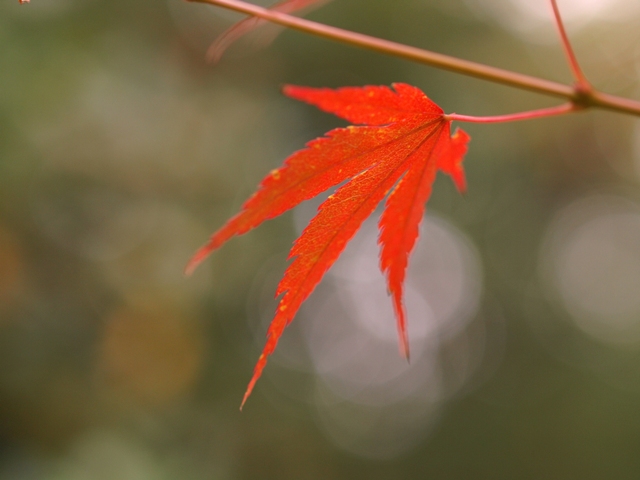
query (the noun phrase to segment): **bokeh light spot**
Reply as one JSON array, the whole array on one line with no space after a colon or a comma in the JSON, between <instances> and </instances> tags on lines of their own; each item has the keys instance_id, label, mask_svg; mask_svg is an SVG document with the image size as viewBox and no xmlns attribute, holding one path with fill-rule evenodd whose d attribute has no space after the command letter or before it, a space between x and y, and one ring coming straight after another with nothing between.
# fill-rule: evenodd
<instances>
[{"instance_id":1,"label":"bokeh light spot","mask_svg":"<svg viewBox=\"0 0 640 480\"><path fill-rule=\"evenodd\" d=\"M506 28L530 41L548 43L558 43L558 36L551 33L556 29L552 10L549 1L511 0L484 0L479 2L475 0L467 0L467 4L471 9L487 14L495 19ZM559 0L558 4L564 23L572 30L586 27L595 22L622 20L638 12L638 3L634 0Z\"/></svg>"},{"instance_id":2,"label":"bokeh light spot","mask_svg":"<svg viewBox=\"0 0 640 480\"><path fill-rule=\"evenodd\" d=\"M476 313L481 292L481 269L478 255L470 242L447 221L429 215L422 223L420 239L411 258L407 276L405 299L408 313L411 360L409 364L399 353L396 321L383 277L378 267L377 218L368 219L329 273L322 288L317 291L303 308L300 325L317 379L315 399L321 427L338 446L361 456L394 457L412 447L425 433L446 400L467 382L481 362L473 342L484 342L480 337L465 343L444 361L440 353L450 339L460 335ZM456 379L444 378L445 372ZM357 410L359 415L348 413Z\"/></svg>"},{"instance_id":3,"label":"bokeh light spot","mask_svg":"<svg viewBox=\"0 0 640 480\"><path fill-rule=\"evenodd\" d=\"M545 280L570 314L577 327L599 340L621 344L636 343L640 341L640 247L640 205L619 197L600 195L594 195L579 200L561 210L550 226L541 253L541 264Z\"/></svg>"}]
</instances>

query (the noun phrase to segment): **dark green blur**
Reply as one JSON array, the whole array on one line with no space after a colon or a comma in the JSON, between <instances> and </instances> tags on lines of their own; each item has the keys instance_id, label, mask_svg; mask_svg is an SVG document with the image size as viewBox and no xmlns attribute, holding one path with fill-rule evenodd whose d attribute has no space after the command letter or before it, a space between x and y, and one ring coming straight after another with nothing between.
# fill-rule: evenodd
<instances>
[{"instance_id":1,"label":"dark green blur","mask_svg":"<svg viewBox=\"0 0 640 480\"><path fill-rule=\"evenodd\" d=\"M438 419L413 447L390 459L364 458L339 448L319 428L313 403L286 396L274 384L285 382L288 390L308 391L314 376L271 362L242 413L237 410L262 344L264 326L252 312L266 276L281 275L295 232L289 213L271 221L213 254L190 279L181 274L190 255L238 208L264 175L307 141L345 123L280 95L283 83L320 86L410 83L422 89L448 113L492 115L554 105L554 100L288 31L264 49L252 44L258 34L233 46L217 66L204 63L206 46L238 16L180 0L155 1L33 0L27 5L5 0L0 5L0 480L75 479L292 479L545 479L640 479L640 341L633 339L634 323L612 341L582 331L543 272L544 240L557 212L579 198L598 195L630 202L630 213L640 199L640 124L637 119L604 112L502 125L464 125L472 138L465 164L470 189L462 198L447 179L439 176L428 209L466 234L479 252L484 286L476 320L485 326L486 348L474 379L444 405ZM549 42L536 42L507 28L483 7L490 0L335 0L307 17L329 24L566 83L572 82L549 20ZM615 94L638 97L637 15L619 21L594 22L574 31L577 52L595 85ZM629 287L626 297L640 296L640 282ZM640 255L640 243L629 245L630 259Z\"/></svg>"}]
</instances>

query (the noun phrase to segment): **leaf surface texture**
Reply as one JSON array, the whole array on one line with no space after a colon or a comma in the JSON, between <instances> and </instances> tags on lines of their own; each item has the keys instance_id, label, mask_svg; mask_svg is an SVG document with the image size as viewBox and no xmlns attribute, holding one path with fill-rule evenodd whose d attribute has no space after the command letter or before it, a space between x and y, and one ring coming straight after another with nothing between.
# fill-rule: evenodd
<instances>
[{"instance_id":1,"label":"leaf surface texture","mask_svg":"<svg viewBox=\"0 0 640 480\"><path fill-rule=\"evenodd\" d=\"M243 399L245 403L285 328L367 218L387 196L385 208L379 222L380 265L392 297L398 328L401 352L408 357L409 349L406 315L403 302L403 288L409 256L418 237L418 230L438 169L450 175L461 193L466 187L462 162L470 138L462 129L450 134L450 124L441 109L416 87L399 83L391 88L384 86L346 87L335 89L286 86L283 91L289 97L309 103L345 119L355 125L332 130L323 137L309 142L306 147L287 158L282 166L265 177L256 192L245 203L239 213L222 226L194 256L187 266L187 273L191 272L205 257L232 237L243 233L332 187L342 184L319 208L316 215L295 242L289 256L291 262L277 288L276 296L281 296L275 316L267 332L267 341Z\"/></svg>"}]
</instances>

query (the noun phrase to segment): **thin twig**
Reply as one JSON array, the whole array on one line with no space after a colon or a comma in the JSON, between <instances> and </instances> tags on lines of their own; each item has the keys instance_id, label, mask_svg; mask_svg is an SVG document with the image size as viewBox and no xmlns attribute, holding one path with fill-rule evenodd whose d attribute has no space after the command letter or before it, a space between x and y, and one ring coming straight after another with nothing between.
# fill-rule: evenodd
<instances>
[{"instance_id":1,"label":"thin twig","mask_svg":"<svg viewBox=\"0 0 640 480\"><path fill-rule=\"evenodd\" d=\"M573 102L569 102L558 106L547 108L496 116L473 116L454 114L456 113L444 115L445 120L455 121L477 123L501 123L526 120L554 116L571 113L583 110L583 108Z\"/></svg>"},{"instance_id":2,"label":"thin twig","mask_svg":"<svg viewBox=\"0 0 640 480\"><path fill-rule=\"evenodd\" d=\"M584 108L590 107L599 108L640 116L640 102L594 91L584 92L578 88L539 78L477 63L366 35L345 30L270 10L239 0L189 0L195 2L215 5L264 19L297 30L363 48L466 75L547 95L564 98Z\"/></svg>"},{"instance_id":3,"label":"thin twig","mask_svg":"<svg viewBox=\"0 0 640 480\"><path fill-rule=\"evenodd\" d=\"M556 0L550 0L554 15L555 22L558 29L564 51L569 65L576 81L576 86L584 95L593 90L593 89L583 72L579 64L570 42L564 26Z\"/></svg>"},{"instance_id":4,"label":"thin twig","mask_svg":"<svg viewBox=\"0 0 640 480\"><path fill-rule=\"evenodd\" d=\"M266 20L255 17L249 17L236 23L219 35L212 45L209 48L206 55L207 60L212 63L217 63L229 46L247 33L267 22ZM276 11L289 14L302 9L310 9L309 7L317 8L331 0L283 0L278 3L270 7L270 11Z\"/></svg>"}]
</instances>

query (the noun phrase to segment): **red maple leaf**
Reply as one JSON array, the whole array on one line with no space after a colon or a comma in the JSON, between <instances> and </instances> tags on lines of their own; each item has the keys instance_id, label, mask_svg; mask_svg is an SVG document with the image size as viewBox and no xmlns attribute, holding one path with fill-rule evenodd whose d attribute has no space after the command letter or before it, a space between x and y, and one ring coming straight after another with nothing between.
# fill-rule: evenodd
<instances>
[{"instance_id":1,"label":"red maple leaf","mask_svg":"<svg viewBox=\"0 0 640 480\"><path fill-rule=\"evenodd\" d=\"M350 178L318 208L318 213L295 242L288 257L292 260L277 288L276 295L282 297L267 334L267 340L243 399L244 405L284 329L292 320L303 302L311 293L365 220L388 194L386 205L380 220L381 269L385 275L397 318L401 352L408 358L409 350L403 296L403 286L409 255L413 248L437 171L441 170L451 176L459 191L464 191L466 186L462 162L470 136L459 129L451 137L450 122L440 108L418 89L410 85L398 83L392 89L384 86L346 87L335 90L288 86L283 89L286 95L309 103L361 126L334 129L321 138L309 142L306 147L287 158L281 168L272 171L262 182L256 193L246 201L240 212L219 229L191 260L186 269L188 274L209 254L233 236L241 234Z\"/></svg>"}]
</instances>

